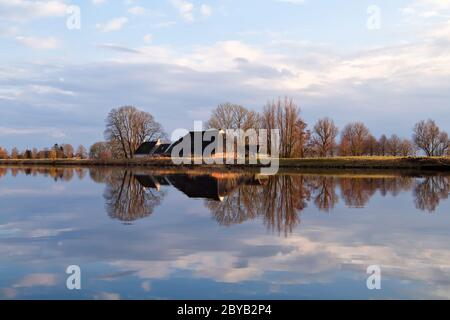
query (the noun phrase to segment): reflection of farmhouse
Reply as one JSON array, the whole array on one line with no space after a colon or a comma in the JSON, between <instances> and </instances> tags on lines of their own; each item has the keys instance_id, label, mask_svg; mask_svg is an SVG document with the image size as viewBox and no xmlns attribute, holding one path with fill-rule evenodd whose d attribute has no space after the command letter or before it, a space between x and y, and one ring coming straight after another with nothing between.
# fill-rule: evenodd
<instances>
[{"instance_id":1,"label":"reflection of farmhouse","mask_svg":"<svg viewBox=\"0 0 450 320\"><path fill-rule=\"evenodd\" d=\"M232 177L216 175L200 174L195 175L181 174L175 174L162 176L154 175L143 175L137 174L135 176L139 183L145 188L155 189L159 190L162 185L170 185L176 188L185 194L190 198L201 198L219 201L223 201L227 195L231 194L235 190L242 185L258 185L263 183L257 178L250 176L236 175Z\"/></svg>"},{"instance_id":2,"label":"reflection of farmhouse","mask_svg":"<svg viewBox=\"0 0 450 320\"><path fill-rule=\"evenodd\" d=\"M236 155L237 146L234 151L230 150L230 154L227 153L226 146L226 136L225 131L221 130L211 129L204 131L190 132L178 140L172 143L163 143L159 140L145 142L139 146L135 153L135 158L158 157L170 157L173 152L175 157L185 157L189 156L196 157L202 157L206 153L212 157L220 157L224 158L229 157L234 158ZM259 150L259 146L255 145L250 146L247 142L245 146L245 155L248 157L251 153L256 154Z\"/></svg>"}]
</instances>

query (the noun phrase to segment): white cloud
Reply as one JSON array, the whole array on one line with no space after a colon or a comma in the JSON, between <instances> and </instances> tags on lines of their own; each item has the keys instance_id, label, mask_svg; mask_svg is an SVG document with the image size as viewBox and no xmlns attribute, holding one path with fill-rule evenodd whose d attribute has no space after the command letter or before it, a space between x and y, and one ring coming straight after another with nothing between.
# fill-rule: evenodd
<instances>
[{"instance_id":1,"label":"white cloud","mask_svg":"<svg viewBox=\"0 0 450 320\"><path fill-rule=\"evenodd\" d=\"M300 4L304 4L305 2L305 0L274 0L277 2L282 2L296 5Z\"/></svg>"},{"instance_id":2,"label":"white cloud","mask_svg":"<svg viewBox=\"0 0 450 320\"><path fill-rule=\"evenodd\" d=\"M182 18L183 19L188 22L193 22L194 20L194 13L193 15L194 6L192 3L185 0L170 0L171 4L177 9L179 13Z\"/></svg>"},{"instance_id":3,"label":"white cloud","mask_svg":"<svg viewBox=\"0 0 450 320\"><path fill-rule=\"evenodd\" d=\"M203 4L202 4L200 9L203 16L208 17L212 15L212 9L209 5Z\"/></svg>"},{"instance_id":4,"label":"white cloud","mask_svg":"<svg viewBox=\"0 0 450 320\"><path fill-rule=\"evenodd\" d=\"M108 2L107 0L91 0L92 3L97 6L100 5L102 5Z\"/></svg>"},{"instance_id":5,"label":"white cloud","mask_svg":"<svg viewBox=\"0 0 450 320\"><path fill-rule=\"evenodd\" d=\"M66 11L68 6L65 1L53 0L48 1L42 0L35 1L27 0L0 0L0 17L13 20L20 21L25 21L38 18L55 17L61 17L66 15Z\"/></svg>"},{"instance_id":6,"label":"white cloud","mask_svg":"<svg viewBox=\"0 0 450 320\"><path fill-rule=\"evenodd\" d=\"M134 6L130 8L129 7L128 11L130 14L139 15L144 15L146 13L146 9L140 6Z\"/></svg>"},{"instance_id":7,"label":"white cloud","mask_svg":"<svg viewBox=\"0 0 450 320\"><path fill-rule=\"evenodd\" d=\"M23 45L24 45L33 49L39 49L43 50L48 49L54 49L58 47L59 43L58 39L51 37L42 38L26 36L17 36L15 40Z\"/></svg>"},{"instance_id":8,"label":"white cloud","mask_svg":"<svg viewBox=\"0 0 450 320\"><path fill-rule=\"evenodd\" d=\"M26 276L17 282L13 287L16 288L27 288L43 286L53 286L57 284L57 276L53 274L32 274L27 276Z\"/></svg>"},{"instance_id":9,"label":"white cloud","mask_svg":"<svg viewBox=\"0 0 450 320\"><path fill-rule=\"evenodd\" d=\"M117 31L121 30L124 26L124 25L128 23L128 18L124 17L120 17L111 20L102 24L97 24L97 29L98 29L103 32L108 32Z\"/></svg>"},{"instance_id":10,"label":"white cloud","mask_svg":"<svg viewBox=\"0 0 450 320\"><path fill-rule=\"evenodd\" d=\"M401 8L400 9L401 14L409 20L406 21L413 23L418 23L413 19L417 19L442 18L450 18L450 0L415 0L406 6Z\"/></svg>"},{"instance_id":11,"label":"white cloud","mask_svg":"<svg viewBox=\"0 0 450 320\"><path fill-rule=\"evenodd\" d=\"M24 127L19 128L17 127L0 127L0 136L28 136L41 135L45 135L52 138L63 138L67 135L61 129L55 128L32 127L28 127L24 128Z\"/></svg>"},{"instance_id":12,"label":"white cloud","mask_svg":"<svg viewBox=\"0 0 450 320\"><path fill-rule=\"evenodd\" d=\"M120 300L120 294L116 293L106 292L101 292L97 294L94 297L95 300Z\"/></svg>"},{"instance_id":13,"label":"white cloud","mask_svg":"<svg viewBox=\"0 0 450 320\"><path fill-rule=\"evenodd\" d=\"M143 38L144 42L148 43L152 41L153 39L153 35L151 34L146 34Z\"/></svg>"}]
</instances>

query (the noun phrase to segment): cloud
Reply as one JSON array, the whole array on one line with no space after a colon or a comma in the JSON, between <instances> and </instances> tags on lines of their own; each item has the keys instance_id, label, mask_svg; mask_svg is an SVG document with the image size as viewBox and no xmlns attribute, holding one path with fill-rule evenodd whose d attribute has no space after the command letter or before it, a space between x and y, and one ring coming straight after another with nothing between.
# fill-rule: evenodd
<instances>
[{"instance_id":1,"label":"cloud","mask_svg":"<svg viewBox=\"0 0 450 320\"><path fill-rule=\"evenodd\" d=\"M23 278L13 285L13 288L24 288L41 287L45 286L47 287L56 285L58 277L56 276L57 275L44 273L45 274L34 274L28 275Z\"/></svg>"},{"instance_id":2,"label":"cloud","mask_svg":"<svg viewBox=\"0 0 450 320\"><path fill-rule=\"evenodd\" d=\"M134 49L119 45L110 43L104 43L100 44L95 45L100 48L105 49L121 52L138 54L141 52L139 51Z\"/></svg>"},{"instance_id":3,"label":"cloud","mask_svg":"<svg viewBox=\"0 0 450 320\"><path fill-rule=\"evenodd\" d=\"M194 6L192 3L185 0L170 0L171 4L178 10L180 16L187 22L193 22L194 20L194 13L193 15Z\"/></svg>"},{"instance_id":4,"label":"cloud","mask_svg":"<svg viewBox=\"0 0 450 320\"><path fill-rule=\"evenodd\" d=\"M44 135L48 136L52 138L64 138L66 135L62 129L56 128L34 127L8 127L0 126L0 136L25 136Z\"/></svg>"},{"instance_id":5,"label":"cloud","mask_svg":"<svg viewBox=\"0 0 450 320\"><path fill-rule=\"evenodd\" d=\"M0 0L0 17L7 19L18 21L26 21L34 19L52 17L61 17L66 15L66 11L68 6L65 1L52 0L48 1L42 0L33 1L29 0Z\"/></svg>"},{"instance_id":6,"label":"cloud","mask_svg":"<svg viewBox=\"0 0 450 320\"><path fill-rule=\"evenodd\" d=\"M143 38L144 42L147 43L151 42L153 39L153 35L151 34L146 34Z\"/></svg>"},{"instance_id":7,"label":"cloud","mask_svg":"<svg viewBox=\"0 0 450 320\"><path fill-rule=\"evenodd\" d=\"M144 15L146 13L146 9L140 6L134 6L130 8L129 7L128 11L130 14L139 15Z\"/></svg>"},{"instance_id":8,"label":"cloud","mask_svg":"<svg viewBox=\"0 0 450 320\"><path fill-rule=\"evenodd\" d=\"M102 5L108 2L108 0L91 0L92 4L97 5L95 6Z\"/></svg>"},{"instance_id":9,"label":"cloud","mask_svg":"<svg viewBox=\"0 0 450 320\"><path fill-rule=\"evenodd\" d=\"M120 294L116 293L106 292L101 292L97 294L94 297L95 300L120 300Z\"/></svg>"},{"instance_id":10,"label":"cloud","mask_svg":"<svg viewBox=\"0 0 450 320\"><path fill-rule=\"evenodd\" d=\"M418 23L417 19L443 18L450 18L450 1L446 0L415 0L406 6L401 8L400 9L400 13L407 19L406 21L410 23Z\"/></svg>"},{"instance_id":11,"label":"cloud","mask_svg":"<svg viewBox=\"0 0 450 320\"><path fill-rule=\"evenodd\" d=\"M59 45L59 40L53 37L47 37L43 38L26 36L16 36L16 41L23 45L24 45L33 49L45 50L52 49L56 49Z\"/></svg>"},{"instance_id":12,"label":"cloud","mask_svg":"<svg viewBox=\"0 0 450 320\"><path fill-rule=\"evenodd\" d=\"M275 0L276 2L280 2L292 4L297 5L306 3L305 2L305 0Z\"/></svg>"},{"instance_id":13,"label":"cloud","mask_svg":"<svg viewBox=\"0 0 450 320\"><path fill-rule=\"evenodd\" d=\"M107 32L118 31L122 29L128 22L128 18L124 17L119 17L106 22L101 24L97 24L97 29L98 29L102 32Z\"/></svg>"},{"instance_id":14,"label":"cloud","mask_svg":"<svg viewBox=\"0 0 450 320\"><path fill-rule=\"evenodd\" d=\"M200 10L202 15L206 17L208 17L212 15L212 9L209 5L203 4L202 3Z\"/></svg>"}]
</instances>

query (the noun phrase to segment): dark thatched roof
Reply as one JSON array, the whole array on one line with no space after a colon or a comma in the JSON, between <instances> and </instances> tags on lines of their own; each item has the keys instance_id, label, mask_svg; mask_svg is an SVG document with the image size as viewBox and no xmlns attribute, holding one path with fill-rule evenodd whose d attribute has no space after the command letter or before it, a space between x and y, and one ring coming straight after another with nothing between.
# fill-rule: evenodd
<instances>
[{"instance_id":1,"label":"dark thatched roof","mask_svg":"<svg viewBox=\"0 0 450 320\"><path fill-rule=\"evenodd\" d=\"M137 150L136 149L135 155L146 155L150 154L155 147L158 143L160 141L149 141L141 144Z\"/></svg>"}]
</instances>

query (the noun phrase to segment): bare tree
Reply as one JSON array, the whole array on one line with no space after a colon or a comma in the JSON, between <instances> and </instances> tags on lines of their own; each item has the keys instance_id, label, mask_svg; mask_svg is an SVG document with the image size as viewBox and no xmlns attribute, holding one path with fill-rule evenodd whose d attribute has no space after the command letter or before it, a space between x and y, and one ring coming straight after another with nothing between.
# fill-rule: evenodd
<instances>
[{"instance_id":1,"label":"bare tree","mask_svg":"<svg viewBox=\"0 0 450 320\"><path fill-rule=\"evenodd\" d=\"M222 129L241 129L246 130L251 129L255 129L259 128L259 117L257 113L253 111L250 111L244 107L240 105L228 103L224 103L219 105L212 113L211 117L207 123L207 128Z\"/></svg>"},{"instance_id":2,"label":"bare tree","mask_svg":"<svg viewBox=\"0 0 450 320\"><path fill-rule=\"evenodd\" d=\"M388 148L388 154L392 156L399 156L401 153L401 148L402 142L400 138L395 134L388 139L387 150Z\"/></svg>"},{"instance_id":3,"label":"bare tree","mask_svg":"<svg viewBox=\"0 0 450 320\"><path fill-rule=\"evenodd\" d=\"M412 156L414 156L416 152L414 144L408 139L404 139L401 141L400 150L400 154L405 157Z\"/></svg>"},{"instance_id":4,"label":"bare tree","mask_svg":"<svg viewBox=\"0 0 450 320\"><path fill-rule=\"evenodd\" d=\"M74 149L72 145L70 144L63 144L62 146L63 152L63 156L66 158L73 158L74 156Z\"/></svg>"},{"instance_id":5,"label":"bare tree","mask_svg":"<svg viewBox=\"0 0 450 320\"><path fill-rule=\"evenodd\" d=\"M112 154L110 146L108 142L97 142L90 147L89 157L92 159L104 160L112 158Z\"/></svg>"},{"instance_id":6,"label":"bare tree","mask_svg":"<svg viewBox=\"0 0 450 320\"><path fill-rule=\"evenodd\" d=\"M348 156L361 156L365 154L365 143L370 134L369 130L363 123L359 122L355 122L347 125L343 130L341 136L341 142L340 149L341 155Z\"/></svg>"},{"instance_id":7,"label":"bare tree","mask_svg":"<svg viewBox=\"0 0 450 320\"><path fill-rule=\"evenodd\" d=\"M306 124L300 117L300 110L290 97L283 100L279 98L277 101L270 102L265 106L262 118L262 127L268 130L278 129L280 133L280 145L279 156L285 158L300 157L304 157L309 136L309 132L306 131Z\"/></svg>"},{"instance_id":8,"label":"bare tree","mask_svg":"<svg viewBox=\"0 0 450 320\"><path fill-rule=\"evenodd\" d=\"M8 154L7 150L2 148L1 146L0 149L0 159L8 159Z\"/></svg>"},{"instance_id":9,"label":"bare tree","mask_svg":"<svg viewBox=\"0 0 450 320\"><path fill-rule=\"evenodd\" d=\"M37 159L38 157L39 152L37 148L33 148L31 151L32 160L33 159Z\"/></svg>"},{"instance_id":10,"label":"bare tree","mask_svg":"<svg viewBox=\"0 0 450 320\"><path fill-rule=\"evenodd\" d=\"M423 151L424 151L427 156L444 156L449 148L449 139L447 133L440 130L439 128L433 120L430 119L426 121L421 121L415 125L414 129L413 140L416 146Z\"/></svg>"},{"instance_id":11,"label":"bare tree","mask_svg":"<svg viewBox=\"0 0 450 320\"><path fill-rule=\"evenodd\" d=\"M88 157L86 148L82 145L79 145L77 149L75 154L76 156L77 157L81 159L86 159Z\"/></svg>"},{"instance_id":12,"label":"bare tree","mask_svg":"<svg viewBox=\"0 0 450 320\"><path fill-rule=\"evenodd\" d=\"M19 150L15 147L11 150L11 159L19 159L20 155L20 154Z\"/></svg>"},{"instance_id":13,"label":"bare tree","mask_svg":"<svg viewBox=\"0 0 450 320\"><path fill-rule=\"evenodd\" d=\"M374 156L379 154L379 146L378 142L375 137L371 134L368 134L370 135L366 138L365 145L365 150L366 154L370 156Z\"/></svg>"},{"instance_id":14,"label":"bare tree","mask_svg":"<svg viewBox=\"0 0 450 320\"><path fill-rule=\"evenodd\" d=\"M333 156L334 146L335 148L336 141L335 141L339 131L332 120L329 118L324 118L318 120L314 127L312 141L313 147L319 156L322 157Z\"/></svg>"},{"instance_id":15,"label":"bare tree","mask_svg":"<svg viewBox=\"0 0 450 320\"><path fill-rule=\"evenodd\" d=\"M165 137L162 127L154 118L151 114L139 110L131 106L126 106L118 109L114 109L110 112L106 121L107 125L105 136L108 142L119 148L122 157L127 158L133 158L136 150L142 143L148 140L153 140Z\"/></svg>"},{"instance_id":16,"label":"bare tree","mask_svg":"<svg viewBox=\"0 0 450 320\"><path fill-rule=\"evenodd\" d=\"M378 154L381 156L386 156L388 153L388 139L385 134L383 134L378 141L379 151L378 149Z\"/></svg>"}]
</instances>

